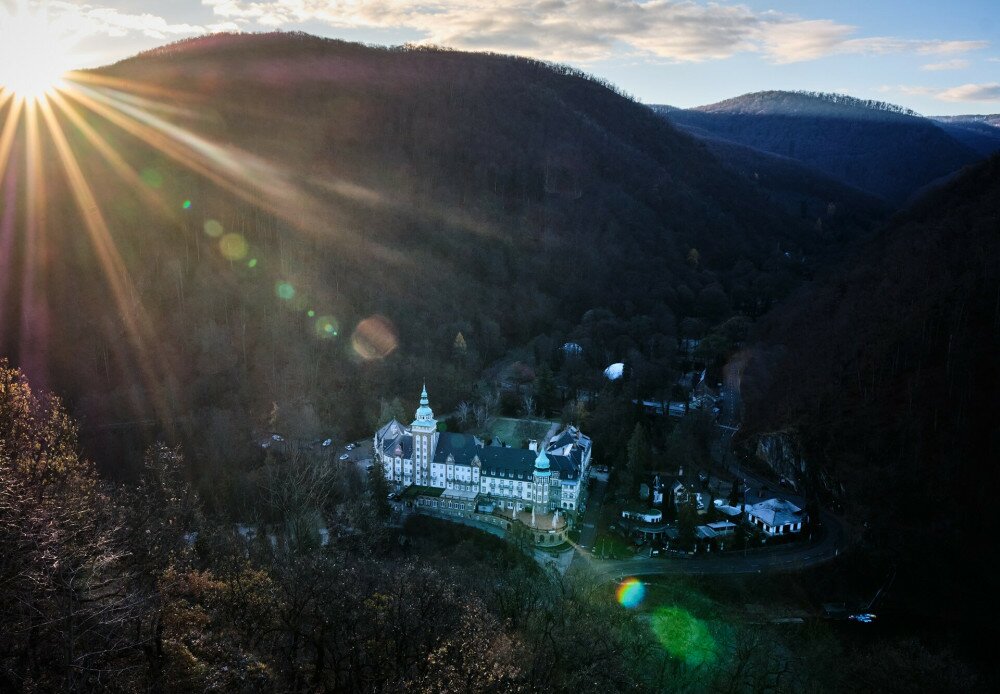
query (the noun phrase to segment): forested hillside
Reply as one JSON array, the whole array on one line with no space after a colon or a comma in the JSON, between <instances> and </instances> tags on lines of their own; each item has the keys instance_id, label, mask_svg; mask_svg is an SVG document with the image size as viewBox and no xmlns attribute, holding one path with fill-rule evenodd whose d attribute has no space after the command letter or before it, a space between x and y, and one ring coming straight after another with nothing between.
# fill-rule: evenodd
<instances>
[{"instance_id":1,"label":"forested hillside","mask_svg":"<svg viewBox=\"0 0 1000 694\"><path fill-rule=\"evenodd\" d=\"M954 172L985 155L948 134L933 121L894 105L834 94L769 91L748 94L693 109L655 108L667 119L680 127L796 160L840 181L899 205L920 188Z\"/></svg>"},{"instance_id":2,"label":"forested hillside","mask_svg":"<svg viewBox=\"0 0 1000 694\"><path fill-rule=\"evenodd\" d=\"M426 379L442 412L466 395L485 367L521 346L559 370L563 341L575 338L584 348L576 387L595 381L606 364L627 357L650 388L670 388L670 362L679 337L699 337L737 312L757 316L866 226L866 208L818 207L804 216L777 210L757 187L719 164L703 145L613 89L568 69L517 58L445 51L381 49L299 35L216 36L177 44L80 77L63 98L87 122L84 128L60 106L54 110L96 201L82 206L88 215L99 209L122 265L112 273L83 225L52 142L42 137L49 246L43 273L27 235L15 239L2 300L6 325L0 348L42 385L59 389L88 431L105 437L92 446L106 464L111 439L130 423L146 421L186 442L196 467L233 466L250 454L253 431L278 431L304 438L360 436L377 420L379 401L399 394L408 403ZM24 224L24 207L8 208Z\"/></svg>"},{"instance_id":3,"label":"forested hillside","mask_svg":"<svg viewBox=\"0 0 1000 694\"><path fill-rule=\"evenodd\" d=\"M848 513L864 531L863 547L884 566L899 566L898 594L911 612L979 622L988 618L980 608L996 584L983 563L967 559L992 545L994 504L1000 443L996 418L1000 388L1000 174L1000 157L993 157L898 215L886 231L847 262L830 270L766 318L742 381L748 417L743 432L748 443L759 433L780 431L798 442L812 484L843 500Z\"/></svg>"},{"instance_id":4,"label":"forested hillside","mask_svg":"<svg viewBox=\"0 0 1000 694\"><path fill-rule=\"evenodd\" d=\"M939 116L933 118L945 132L984 156L988 156L1000 150L1000 116L994 115L985 115L983 116Z\"/></svg>"}]
</instances>

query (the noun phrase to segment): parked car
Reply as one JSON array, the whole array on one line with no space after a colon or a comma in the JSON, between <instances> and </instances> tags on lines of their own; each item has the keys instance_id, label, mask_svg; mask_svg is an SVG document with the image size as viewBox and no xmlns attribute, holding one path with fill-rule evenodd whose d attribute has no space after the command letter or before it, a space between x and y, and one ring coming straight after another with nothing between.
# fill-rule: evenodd
<instances>
[{"instance_id":1,"label":"parked car","mask_svg":"<svg viewBox=\"0 0 1000 694\"><path fill-rule=\"evenodd\" d=\"M339 460L344 461L348 460L350 458L349 454L345 453L340 456L339 455Z\"/></svg>"},{"instance_id":2,"label":"parked car","mask_svg":"<svg viewBox=\"0 0 1000 694\"><path fill-rule=\"evenodd\" d=\"M350 443L345 447L347 451L353 450L354 446L354 444L352 443Z\"/></svg>"}]
</instances>

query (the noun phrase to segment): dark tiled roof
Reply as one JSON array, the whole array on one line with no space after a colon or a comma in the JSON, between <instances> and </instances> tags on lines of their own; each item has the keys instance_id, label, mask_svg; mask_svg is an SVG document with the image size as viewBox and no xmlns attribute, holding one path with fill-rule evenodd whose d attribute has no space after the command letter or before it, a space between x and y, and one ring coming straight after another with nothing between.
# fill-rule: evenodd
<instances>
[{"instance_id":1,"label":"dark tiled roof","mask_svg":"<svg viewBox=\"0 0 1000 694\"><path fill-rule=\"evenodd\" d=\"M576 439L567 428L557 439L550 441L548 447L553 448L561 448L565 446L576 442Z\"/></svg>"},{"instance_id":2,"label":"dark tiled roof","mask_svg":"<svg viewBox=\"0 0 1000 694\"><path fill-rule=\"evenodd\" d=\"M395 452L397 445L401 448L402 452L401 458L406 459L411 458L413 438L411 434L404 434L395 439L384 440L382 444L384 454L395 458Z\"/></svg>"},{"instance_id":3,"label":"dark tiled roof","mask_svg":"<svg viewBox=\"0 0 1000 694\"><path fill-rule=\"evenodd\" d=\"M436 449L434 463L446 463L449 454L453 456L456 464L463 465L471 465L474 457L478 456L485 475L493 476L502 471L505 475L520 474L526 477L532 474L537 453L528 449L488 447L480 445L473 436L453 433L442 433ZM548 455L551 470L559 472L560 479L576 479L579 473L579 466L566 456Z\"/></svg>"},{"instance_id":4,"label":"dark tiled roof","mask_svg":"<svg viewBox=\"0 0 1000 694\"><path fill-rule=\"evenodd\" d=\"M397 421L394 418L384 425L376 432L376 436L380 439L384 438L393 426L395 424L399 426Z\"/></svg>"}]
</instances>

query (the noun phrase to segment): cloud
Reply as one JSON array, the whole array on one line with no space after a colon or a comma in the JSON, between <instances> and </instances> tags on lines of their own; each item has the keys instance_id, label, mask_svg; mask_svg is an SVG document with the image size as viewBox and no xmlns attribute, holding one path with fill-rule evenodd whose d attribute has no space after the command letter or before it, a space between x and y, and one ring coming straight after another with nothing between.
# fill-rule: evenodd
<instances>
[{"instance_id":1,"label":"cloud","mask_svg":"<svg viewBox=\"0 0 1000 694\"><path fill-rule=\"evenodd\" d=\"M838 47L840 52L878 54L901 53L931 54L936 55L963 53L982 49L988 46L990 42L983 40L925 40L903 39L892 37L870 37L847 40Z\"/></svg>"},{"instance_id":2,"label":"cloud","mask_svg":"<svg viewBox=\"0 0 1000 694\"><path fill-rule=\"evenodd\" d=\"M218 23L174 23L156 14L112 8L114 0L104 0L105 4L67 0L51 0L46 7L80 34L114 36L142 36L160 41L221 30L293 28L319 23L331 28L400 30L420 36L420 43L444 45L460 49L517 53L550 60L584 63L609 57L655 59L671 62L698 62L722 59L753 52L776 64L802 62L839 54L881 54L885 53L956 54L984 48L989 42L977 40L918 40L893 37L858 37L858 27L823 18L805 18L776 11L758 11L742 4L686 0L196 0Z\"/></svg>"},{"instance_id":3,"label":"cloud","mask_svg":"<svg viewBox=\"0 0 1000 694\"><path fill-rule=\"evenodd\" d=\"M855 27L839 24L829 20L804 20L802 21L785 21L772 23L762 30L762 43L765 51L776 63L787 63L813 60L841 51L847 38L854 32Z\"/></svg>"},{"instance_id":4,"label":"cloud","mask_svg":"<svg viewBox=\"0 0 1000 694\"><path fill-rule=\"evenodd\" d=\"M944 71L962 69L969 67L970 61L963 59L953 59L951 60L935 63L926 64L921 66L921 70L928 71Z\"/></svg>"},{"instance_id":5,"label":"cloud","mask_svg":"<svg viewBox=\"0 0 1000 694\"><path fill-rule=\"evenodd\" d=\"M950 88L942 91L936 94L936 98L946 101L969 101L992 102L1000 102L1000 83L987 83L975 84L971 83Z\"/></svg>"},{"instance_id":6,"label":"cloud","mask_svg":"<svg viewBox=\"0 0 1000 694\"><path fill-rule=\"evenodd\" d=\"M123 36L130 32L136 32L148 37L156 39L165 39L169 37L202 33L207 30L203 27L198 25L182 24L171 24L161 17L147 13L141 14L129 14L106 8L91 8L82 13L82 17L92 21L95 26L102 27L110 36Z\"/></svg>"},{"instance_id":7,"label":"cloud","mask_svg":"<svg viewBox=\"0 0 1000 694\"><path fill-rule=\"evenodd\" d=\"M44 5L51 22L58 28L63 29L72 28L66 31L78 37L92 35L104 35L117 38L135 34L158 40L208 33L214 30L221 30L218 25L205 26L185 23L172 23L157 15L149 13L130 13L103 6L76 3L65 0L55 0Z\"/></svg>"},{"instance_id":8,"label":"cloud","mask_svg":"<svg viewBox=\"0 0 1000 694\"><path fill-rule=\"evenodd\" d=\"M407 29L421 34L423 42L463 49L520 53L553 60L588 61L615 55L639 55L681 62L694 62L727 58L740 53L757 52L776 63L800 62L843 53L873 54L903 52L926 54L961 53L985 47L989 42L973 40L913 40L890 37L856 37L857 27L827 19L806 19L778 12L758 12L739 4L701 3L688 0L489 0L202 0L216 15L229 20L253 22L263 27L282 27L318 21L332 27Z\"/></svg>"},{"instance_id":9,"label":"cloud","mask_svg":"<svg viewBox=\"0 0 1000 694\"><path fill-rule=\"evenodd\" d=\"M944 89L925 86L903 85L883 85L878 88L879 92L898 93L913 96L920 96L931 97L937 100L953 102L968 102L972 101L987 102L1000 102L1000 83L987 83L975 84L971 83Z\"/></svg>"},{"instance_id":10,"label":"cloud","mask_svg":"<svg viewBox=\"0 0 1000 694\"><path fill-rule=\"evenodd\" d=\"M934 96L938 90L931 87L907 85L882 85L876 90L882 93L899 93L911 96Z\"/></svg>"}]
</instances>

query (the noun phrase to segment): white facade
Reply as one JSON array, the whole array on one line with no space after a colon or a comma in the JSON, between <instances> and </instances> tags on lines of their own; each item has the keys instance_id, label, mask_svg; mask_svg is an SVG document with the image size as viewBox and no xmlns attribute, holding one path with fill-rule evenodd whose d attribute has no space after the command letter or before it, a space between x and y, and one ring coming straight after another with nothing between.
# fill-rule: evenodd
<instances>
[{"instance_id":1,"label":"white facade","mask_svg":"<svg viewBox=\"0 0 1000 694\"><path fill-rule=\"evenodd\" d=\"M516 511L529 507L543 511L556 509L574 511L578 508L582 486L591 458L591 440L574 427L566 427L537 451L484 445L482 441L471 435L439 433L424 389L414 422L408 428L394 420L383 426L374 436L374 456L381 460L386 478L399 492L411 486L430 488L445 499L475 499L492 502L496 507Z\"/></svg>"},{"instance_id":2,"label":"white facade","mask_svg":"<svg viewBox=\"0 0 1000 694\"><path fill-rule=\"evenodd\" d=\"M765 534L772 537L801 532L805 518L803 511L793 503L781 499L774 498L746 507L747 521L758 528Z\"/></svg>"}]
</instances>

